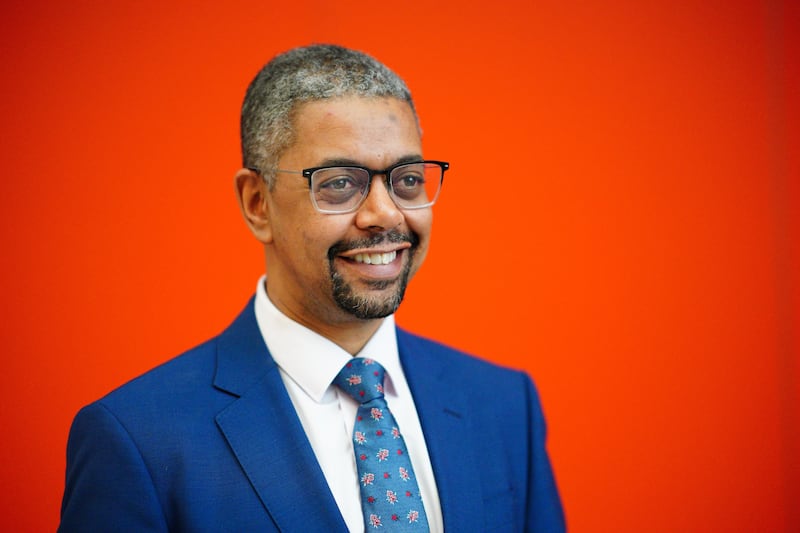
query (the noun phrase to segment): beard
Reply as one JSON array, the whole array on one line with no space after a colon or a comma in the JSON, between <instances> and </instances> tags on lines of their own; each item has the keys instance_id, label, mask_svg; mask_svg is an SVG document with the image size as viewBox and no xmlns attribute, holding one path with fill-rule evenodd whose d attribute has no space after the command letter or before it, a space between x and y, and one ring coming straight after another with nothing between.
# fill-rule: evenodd
<instances>
[{"instance_id":1,"label":"beard","mask_svg":"<svg viewBox=\"0 0 800 533\"><path fill-rule=\"evenodd\" d=\"M329 249L328 256L333 299L340 308L357 318L366 320L383 318L392 314L396 311L403 299L409 279L414 255L419 243L419 237L414 233L406 234L393 230L387 233L377 234L369 238L355 241L339 241ZM399 278L392 280L367 281L368 291L382 291L394 285L394 289L389 295L372 297L368 294L359 294L341 275L334 267L334 258L341 253L351 249L372 247L385 242L398 243L407 242L412 245L404 251L409 254Z\"/></svg>"}]
</instances>

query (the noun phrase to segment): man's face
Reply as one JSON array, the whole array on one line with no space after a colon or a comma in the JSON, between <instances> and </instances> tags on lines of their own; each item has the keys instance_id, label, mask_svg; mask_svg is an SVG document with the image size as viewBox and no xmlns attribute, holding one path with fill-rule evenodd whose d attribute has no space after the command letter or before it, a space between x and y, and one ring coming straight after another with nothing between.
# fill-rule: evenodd
<instances>
[{"instance_id":1,"label":"man's face","mask_svg":"<svg viewBox=\"0 0 800 533\"><path fill-rule=\"evenodd\" d=\"M288 315L306 325L333 325L348 321L381 318L394 312L402 299L408 281L422 263L428 247L432 217L432 209L402 210L395 205L386 188L383 175L375 175L367 198L355 212L343 214L323 214L316 211L310 198L307 179L299 175L277 173L275 187L266 194L272 239L266 246L268 273L268 294L275 304ZM294 114L295 141L282 155L278 165L280 169L292 170L331 165L358 165L381 170L401 161L422 160L421 140L413 112L408 104L395 98L344 97L303 103Z\"/></svg>"}]
</instances>

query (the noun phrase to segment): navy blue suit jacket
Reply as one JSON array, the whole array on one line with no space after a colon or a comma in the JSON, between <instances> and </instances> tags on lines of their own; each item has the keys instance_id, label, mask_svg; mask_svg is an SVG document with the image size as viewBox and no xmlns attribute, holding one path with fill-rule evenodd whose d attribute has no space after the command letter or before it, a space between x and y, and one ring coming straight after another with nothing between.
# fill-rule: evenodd
<instances>
[{"instance_id":1,"label":"navy blue suit jacket","mask_svg":"<svg viewBox=\"0 0 800 533\"><path fill-rule=\"evenodd\" d=\"M116 532L182 531L237 532L346 532L345 525L257 325L252 301L224 333L126 384L78 413L72 426L67 449L67 474L59 532ZM399 355L417 408L436 478L446 531L564 531L564 518L545 447L545 426L537 394L530 379L522 373L506 370L398 329Z\"/></svg>"}]
</instances>

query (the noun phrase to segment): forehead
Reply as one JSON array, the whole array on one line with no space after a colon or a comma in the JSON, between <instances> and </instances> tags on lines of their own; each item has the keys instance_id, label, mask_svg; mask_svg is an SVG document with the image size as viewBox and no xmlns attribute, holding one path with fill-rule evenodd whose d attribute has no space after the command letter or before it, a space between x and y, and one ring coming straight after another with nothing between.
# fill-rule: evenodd
<instances>
[{"instance_id":1,"label":"forehead","mask_svg":"<svg viewBox=\"0 0 800 533\"><path fill-rule=\"evenodd\" d=\"M366 97L348 96L307 102L300 105L293 114L294 143L289 152L302 152L312 158L343 158L383 160L414 154L421 155L421 141L417 121L411 106L405 101L391 97Z\"/></svg>"}]
</instances>

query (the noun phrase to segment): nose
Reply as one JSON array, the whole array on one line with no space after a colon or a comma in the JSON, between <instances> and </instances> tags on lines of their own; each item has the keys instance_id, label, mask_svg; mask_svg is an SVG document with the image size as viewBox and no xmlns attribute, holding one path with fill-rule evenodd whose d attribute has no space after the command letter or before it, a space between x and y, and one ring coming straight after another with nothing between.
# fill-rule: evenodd
<instances>
[{"instance_id":1,"label":"nose","mask_svg":"<svg viewBox=\"0 0 800 533\"><path fill-rule=\"evenodd\" d=\"M356 212L356 225L360 228L375 231L385 231L394 228L402 223L404 216L391 197L389 193L385 179L373 179L367 196L363 203Z\"/></svg>"}]
</instances>

